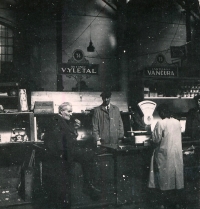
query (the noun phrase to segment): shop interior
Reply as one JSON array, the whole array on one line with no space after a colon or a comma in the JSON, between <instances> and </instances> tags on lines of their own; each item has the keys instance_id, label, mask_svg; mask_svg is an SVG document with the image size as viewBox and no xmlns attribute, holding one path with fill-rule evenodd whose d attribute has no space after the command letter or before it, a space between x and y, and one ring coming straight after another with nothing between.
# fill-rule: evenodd
<instances>
[{"instance_id":1,"label":"shop interior","mask_svg":"<svg viewBox=\"0 0 200 209\"><path fill-rule=\"evenodd\" d=\"M152 193L147 187L152 150L149 140L156 124L160 119L156 107L163 103L169 105L181 125L184 167L185 192L187 197L185 204L191 209L200 207L199 199L199 141L193 139L185 133L186 119L189 110L195 107L194 97L200 94L200 4L198 0L134 0L33 0L0 0L0 147L1 156L0 165L0 208L17 208L24 209L51 208L46 204L48 193L44 188L46 183L44 178L46 149L44 143L44 136L47 130L51 127L54 116L59 114L58 106L65 102L70 102L73 106L73 116L79 119L82 125L78 132L78 146L93 146L89 139L92 134L92 119L94 108L102 104L101 92L108 88L112 93L111 102L119 108L124 127L124 137L116 147L108 148L109 152L101 153L99 144L97 145L95 183L102 192L102 196L97 200L93 200L82 192L80 188L83 183L83 175L79 163L74 163L72 172L71 187L69 194L69 207L73 209L82 208L114 208L119 207L123 209L137 208L152 209L156 203L152 201ZM56 170L51 174L56 176Z\"/></svg>"}]
</instances>

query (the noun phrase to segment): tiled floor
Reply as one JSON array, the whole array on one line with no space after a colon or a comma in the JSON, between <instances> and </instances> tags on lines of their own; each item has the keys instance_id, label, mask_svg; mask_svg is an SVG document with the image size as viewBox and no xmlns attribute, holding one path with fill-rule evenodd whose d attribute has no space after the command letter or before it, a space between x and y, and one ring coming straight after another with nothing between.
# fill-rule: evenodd
<instances>
[{"instance_id":1,"label":"tiled floor","mask_svg":"<svg viewBox=\"0 0 200 209\"><path fill-rule=\"evenodd\" d=\"M155 203L154 199L157 199L157 195L151 190L148 190L146 185L145 178L139 179L141 177L136 175L134 179L136 181L130 181L130 179L125 179L122 183L124 184L119 183L118 191L119 191L118 195L120 202L127 200L131 198L131 203L129 200L129 204L118 205L114 205L115 199L116 201L113 190L104 190L101 200L97 201L92 201L89 197L82 193L82 190L79 188L82 188L82 176L75 176L75 181L73 184L73 195L72 201L73 199L72 209L113 209L117 208L124 209L156 209L158 204ZM199 172L193 172L185 175L185 190L184 188L185 194L185 205L187 209L200 209L200 189ZM45 197L44 193L41 194L37 193L39 197L35 204L28 204L8 206L5 205L0 208L4 209L8 208L9 209L62 209L58 207L53 207L47 206L47 203L39 204L43 201L44 202ZM105 184L105 188L113 188L107 184L111 181L112 183L112 179L107 179ZM81 170L80 166L76 166L76 173L81 175ZM16 193L16 197L12 196L9 201L19 200ZM112 167L109 167L109 169L104 169L106 176ZM111 163L106 157L104 160L107 164ZM170 199L175 200L175 196ZM14 201L16 202L20 204L20 201ZM2 203L2 199L0 199L0 203ZM125 173L125 166L123 170ZM99 184L102 184L101 180ZM130 191L130 185L132 186ZM167 209L173 209L172 207ZM104 188L103 186L101 190Z\"/></svg>"},{"instance_id":2,"label":"tiled floor","mask_svg":"<svg viewBox=\"0 0 200 209\"><path fill-rule=\"evenodd\" d=\"M91 209L117 209L115 208L124 209L156 209L156 207L149 206L148 204L139 205L137 204L130 204L130 205L114 206L98 207L94 207ZM9 209L50 209L47 207L43 206L43 207L36 205L37 206L31 205L22 205L24 206L20 205L22 206L13 206L7 207L5 208L4 206L4 209L8 208ZM199 209L200 207L200 206L193 204L191 204L185 208L190 209ZM170 208L168 209L172 209L174 208ZM60 209L59 207L58 209ZM67 207L66 209L68 209Z\"/></svg>"},{"instance_id":3,"label":"tiled floor","mask_svg":"<svg viewBox=\"0 0 200 209\"><path fill-rule=\"evenodd\" d=\"M73 209L113 209L117 208L124 209L156 209L157 207L157 203L156 203L152 200L157 198L157 197L154 192L147 192L151 190L147 190L146 195L143 197L137 200L137 194L135 194L136 196L135 201L130 204L117 205L109 205L109 203L105 204L106 205L100 204L100 201L91 201L89 197L82 195L83 198L88 198L85 200L88 204L82 204L76 205L76 202L73 203L72 208ZM200 184L197 179L193 180L190 180L186 182L184 192L185 190L185 208L190 209L200 209L200 199L199 184ZM21 205L9 206L5 207L7 206L0 207L0 208L4 209L8 208L9 209L62 209L58 207L48 207L46 203L40 204L38 204L39 203L45 199L42 196L39 201L37 201L37 204L27 204ZM173 201L176 199L173 197L171 197L171 200ZM75 194L81 196L81 190L79 195L78 193ZM173 207L169 208L167 209L173 209Z\"/></svg>"},{"instance_id":4,"label":"tiled floor","mask_svg":"<svg viewBox=\"0 0 200 209\"><path fill-rule=\"evenodd\" d=\"M158 208L156 204L152 200L147 198L146 201L144 199L139 202L136 201L136 202L129 204L117 205L98 205L98 201L96 206L89 205L84 207L80 206L81 207L76 207L72 206L72 209L79 209L77 208L84 209L117 209L115 208L124 209L156 209ZM200 204L199 195L200 195L198 191L194 189L197 185L198 187L198 182L191 182L188 188L191 190L187 192L185 202L187 202L187 205L185 205L185 209L200 209ZM0 207L0 208L4 209L8 208L9 209L62 209L58 207L50 207L43 203L43 206L41 203L40 206L37 202L37 204L16 205L14 206ZM167 209L176 209L175 207L171 207ZM149 196L151 199L152 197L151 195L151 197ZM65 208L68 209L70 208Z\"/></svg>"}]
</instances>

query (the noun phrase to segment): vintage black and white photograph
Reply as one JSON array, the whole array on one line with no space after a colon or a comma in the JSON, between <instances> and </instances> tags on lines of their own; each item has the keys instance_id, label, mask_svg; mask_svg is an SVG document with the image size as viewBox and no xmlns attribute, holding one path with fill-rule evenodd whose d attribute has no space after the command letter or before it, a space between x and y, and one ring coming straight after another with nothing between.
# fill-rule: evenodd
<instances>
[{"instance_id":1,"label":"vintage black and white photograph","mask_svg":"<svg viewBox=\"0 0 200 209\"><path fill-rule=\"evenodd\" d=\"M5 209L167 209L200 209L200 0L0 0L0 208Z\"/></svg>"}]
</instances>

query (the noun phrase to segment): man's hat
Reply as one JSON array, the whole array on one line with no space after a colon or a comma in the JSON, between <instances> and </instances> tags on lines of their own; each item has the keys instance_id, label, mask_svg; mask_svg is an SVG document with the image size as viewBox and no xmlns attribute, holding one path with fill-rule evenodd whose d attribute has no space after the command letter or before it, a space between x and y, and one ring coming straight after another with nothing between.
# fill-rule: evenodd
<instances>
[{"instance_id":1,"label":"man's hat","mask_svg":"<svg viewBox=\"0 0 200 209\"><path fill-rule=\"evenodd\" d=\"M110 98L112 93L108 90L106 91L104 91L99 95L103 98Z\"/></svg>"}]
</instances>

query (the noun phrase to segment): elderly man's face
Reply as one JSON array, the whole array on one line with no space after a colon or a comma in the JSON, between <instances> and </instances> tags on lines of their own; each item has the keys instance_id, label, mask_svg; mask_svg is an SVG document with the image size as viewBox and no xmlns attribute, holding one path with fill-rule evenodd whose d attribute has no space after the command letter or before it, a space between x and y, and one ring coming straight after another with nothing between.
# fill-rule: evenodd
<instances>
[{"instance_id":1,"label":"elderly man's face","mask_svg":"<svg viewBox=\"0 0 200 209\"><path fill-rule=\"evenodd\" d=\"M107 106L110 104L110 99L112 98L108 97L102 97L103 103L106 107Z\"/></svg>"},{"instance_id":2,"label":"elderly man's face","mask_svg":"<svg viewBox=\"0 0 200 209\"><path fill-rule=\"evenodd\" d=\"M62 117L67 120L70 120L72 113L72 106L68 105L64 107L63 108L61 112Z\"/></svg>"}]
</instances>

